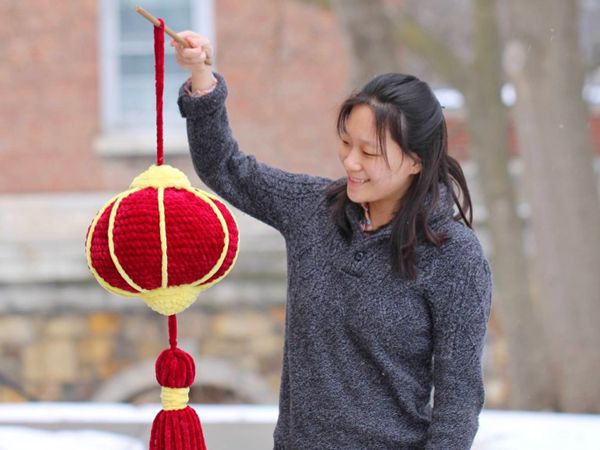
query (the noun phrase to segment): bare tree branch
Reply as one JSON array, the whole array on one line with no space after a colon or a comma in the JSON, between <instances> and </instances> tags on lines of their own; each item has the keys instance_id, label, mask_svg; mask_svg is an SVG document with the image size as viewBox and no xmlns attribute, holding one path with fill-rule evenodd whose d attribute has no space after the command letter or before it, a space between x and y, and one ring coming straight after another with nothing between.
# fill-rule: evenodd
<instances>
[{"instance_id":1,"label":"bare tree branch","mask_svg":"<svg viewBox=\"0 0 600 450\"><path fill-rule=\"evenodd\" d=\"M464 93L467 88L467 84L469 77L469 69L468 64L461 60L454 51L440 40L430 31L421 25L414 17L402 11L394 20L395 25L394 30L395 36L399 44L403 46L416 55L429 61L432 65L435 71L443 77L453 86Z\"/></svg>"},{"instance_id":2,"label":"bare tree branch","mask_svg":"<svg viewBox=\"0 0 600 450\"><path fill-rule=\"evenodd\" d=\"M398 70L398 49L393 34L393 23L386 11L383 0L330 0L337 19L343 32L343 36L350 60L350 80L352 86L359 86L375 75L388 72L394 72Z\"/></svg>"},{"instance_id":3,"label":"bare tree branch","mask_svg":"<svg viewBox=\"0 0 600 450\"><path fill-rule=\"evenodd\" d=\"M330 10L332 9L331 0L298 0L303 3L315 5L325 10Z\"/></svg>"}]
</instances>

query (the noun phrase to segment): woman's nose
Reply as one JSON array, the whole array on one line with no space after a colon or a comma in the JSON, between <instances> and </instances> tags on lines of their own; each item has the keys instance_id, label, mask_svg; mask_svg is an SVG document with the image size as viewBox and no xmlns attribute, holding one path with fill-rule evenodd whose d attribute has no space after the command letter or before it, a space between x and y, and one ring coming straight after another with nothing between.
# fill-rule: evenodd
<instances>
[{"instance_id":1,"label":"woman's nose","mask_svg":"<svg viewBox=\"0 0 600 450\"><path fill-rule=\"evenodd\" d=\"M346 170L351 171L351 170L355 171L361 168L360 163L360 162L356 155L358 154L356 152L352 150L347 154L343 160L343 164L346 169Z\"/></svg>"}]
</instances>

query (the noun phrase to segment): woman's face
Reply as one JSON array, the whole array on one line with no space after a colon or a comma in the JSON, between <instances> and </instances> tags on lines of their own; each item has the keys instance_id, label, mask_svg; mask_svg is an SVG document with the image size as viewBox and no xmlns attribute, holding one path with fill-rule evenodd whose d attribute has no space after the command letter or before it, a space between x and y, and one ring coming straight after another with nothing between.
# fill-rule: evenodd
<instances>
[{"instance_id":1,"label":"woman's face","mask_svg":"<svg viewBox=\"0 0 600 450\"><path fill-rule=\"evenodd\" d=\"M392 138L388 130L386 130L386 150L389 166L385 161L384 156L377 151L375 118L371 108L366 105L358 105L353 108L346 122L346 133L341 136L342 140L339 150L339 158L348 176L347 191L348 196L354 203L368 203L371 213L375 213L389 215L390 220L398 204L412 182L412 177L421 171L421 164L403 152L401 148Z\"/></svg>"}]
</instances>

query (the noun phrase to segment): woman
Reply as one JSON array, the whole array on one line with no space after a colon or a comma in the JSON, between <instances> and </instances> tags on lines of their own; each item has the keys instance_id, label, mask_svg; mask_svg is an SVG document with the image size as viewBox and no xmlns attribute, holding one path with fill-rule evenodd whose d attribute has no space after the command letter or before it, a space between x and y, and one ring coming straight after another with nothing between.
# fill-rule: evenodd
<instances>
[{"instance_id":1,"label":"woman","mask_svg":"<svg viewBox=\"0 0 600 450\"><path fill-rule=\"evenodd\" d=\"M448 155L445 123L442 110L428 85L414 77L400 74L385 74L374 78L342 105L337 124L341 142L338 155L348 177L337 180L287 172L268 166L241 152L229 128L225 103L227 89L223 76L210 71L204 60L213 53L208 38L191 32L180 33L194 48L185 49L173 42L178 63L193 74L182 88L178 106L187 123L191 155L197 173L208 186L234 206L279 230L286 240L288 263L288 288L279 417L274 435L274 449L429 449L470 449L484 400L481 359L491 301L492 282L489 264L471 227L471 201L465 179L458 163ZM461 205L451 183L456 184L464 199ZM457 204L458 218L453 217L453 204Z\"/></svg>"}]
</instances>

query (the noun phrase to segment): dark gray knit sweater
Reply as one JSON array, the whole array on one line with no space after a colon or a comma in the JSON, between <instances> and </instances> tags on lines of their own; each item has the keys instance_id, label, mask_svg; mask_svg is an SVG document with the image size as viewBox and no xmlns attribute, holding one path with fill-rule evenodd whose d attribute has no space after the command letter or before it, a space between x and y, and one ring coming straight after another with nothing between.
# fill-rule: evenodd
<instances>
[{"instance_id":1,"label":"dark gray knit sweater","mask_svg":"<svg viewBox=\"0 0 600 450\"><path fill-rule=\"evenodd\" d=\"M198 98L186 95L182 87L179 100L180 111L187 121L189 143L195 169L202 180L219 195L236 207L277 229L285 237L288 260L288 289L279 417L274 434L274 449L295 450L368 450L390 449L465 450L470 448L478 427L478 417L484 401L481 358L490 309L492 280L489 266L476 236L469 228L452 219L452 199L444 185L439 184L443 200L431 216L431 226L451 237L441 248L423 244L417 247L417 280L404 282L391 271L389 251L390 226L385 226L370 235L360 230L361 206L353 204L346 211L353 228L353 237L350 243L341 237L327 210L323 188L333 180L300 174L292 174L266 165L240 151L229 127L225 104L227 89L222 75L214 73L219 83L213 92ZM435 384L433 409L430 404L431 386Z\"/></svg>"}]
</instances>

